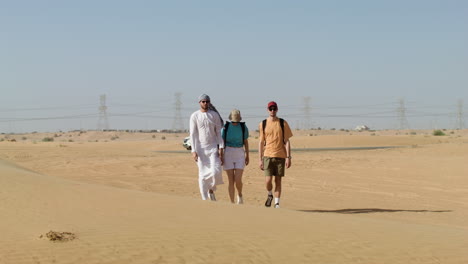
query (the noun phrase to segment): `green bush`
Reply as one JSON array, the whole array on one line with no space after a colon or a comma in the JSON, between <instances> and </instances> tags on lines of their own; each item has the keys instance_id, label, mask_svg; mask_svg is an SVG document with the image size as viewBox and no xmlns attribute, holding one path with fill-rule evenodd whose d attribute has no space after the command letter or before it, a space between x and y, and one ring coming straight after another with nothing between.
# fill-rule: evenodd
<instances>
[{"instance_id":1,"label":"green bush","mask_svg":"<svg viewBox=\"0 0 468 264\"><path fill-rule=\"evenodd\" d=\"M41 140L44 142L53 142L54 140L54 138L50 137L46 137Z\"/></svg>"},{"instance_id":2,"label":"green bush","mask_svg":"<svg viewBox=\"0 0 468 264\"><path fill-rule=\"evenodd\" d=\"M434 130L433 133L434 136L445 136L445 133L441 130Z\"/></svg>"}]
</instances>

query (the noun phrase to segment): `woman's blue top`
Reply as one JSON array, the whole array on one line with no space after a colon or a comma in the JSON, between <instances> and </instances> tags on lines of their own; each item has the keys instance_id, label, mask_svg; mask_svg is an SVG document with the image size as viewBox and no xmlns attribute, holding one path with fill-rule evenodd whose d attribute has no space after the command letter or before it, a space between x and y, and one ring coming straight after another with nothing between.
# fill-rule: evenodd
<instances>
[{"instance_id":1,"label":"woman's blue top","mask_svg":"<svg viewBox=\"0 0 468 264\"><path fill-rule=\"evenodd\" d=\"M242 139L242 128L239 122L236 126L232 123L230 123L227 132L226 141L225 145L231 147L243 147L243 141L249 137L249 134L247 126L245 126L244 137L244 139ZM225 128L223 127L221 131L221 134L224 139L225 133Z\"/></svg>"}]
</instances>

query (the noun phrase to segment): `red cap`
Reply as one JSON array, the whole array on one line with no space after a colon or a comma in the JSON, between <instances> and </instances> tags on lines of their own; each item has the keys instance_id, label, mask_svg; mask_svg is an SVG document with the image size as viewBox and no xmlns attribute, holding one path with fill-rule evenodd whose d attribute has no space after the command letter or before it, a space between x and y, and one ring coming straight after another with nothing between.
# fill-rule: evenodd
<instances>
[{"instance_id":1,"label":"red cap","mask_svg":"<svg viewBox=\"0 0 468 264\"><path fill-rule=\"evenodd\" d=\"M271 101L270 103L269 101L267 108L271 108L269 107L274 106L277 108L278 108L277 103L273 101Z\"/></svg>"}]
</instances>

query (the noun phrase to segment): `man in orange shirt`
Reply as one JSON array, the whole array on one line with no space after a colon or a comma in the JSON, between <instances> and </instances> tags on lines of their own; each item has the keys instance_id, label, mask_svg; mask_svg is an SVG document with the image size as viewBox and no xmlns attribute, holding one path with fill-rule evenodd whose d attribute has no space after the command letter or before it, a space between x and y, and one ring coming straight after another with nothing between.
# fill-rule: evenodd
<instances>
[{"instance_id":1,"label":"man in orange shirt","mask_svg":"<svg viewBox=\"0 0 468 264\"><path fill-rule=\"evenodd\" d=\"M268 196L264 206L270 207L274 197L275 200L275 208L279 208L280 199L282 188L282 177L284 177L286 168L290 168L291 164L291 151L289 138L293 136L290 128L287 122L283 119L277 117L278 106L276 102L270 101L267 106L269 117L261 122L259 125L260 138L259 143L259 163L260 169L264 171ZM275 183L274 196L273 195L273 175L275 178Z\"/></svg>"}]
</instances>

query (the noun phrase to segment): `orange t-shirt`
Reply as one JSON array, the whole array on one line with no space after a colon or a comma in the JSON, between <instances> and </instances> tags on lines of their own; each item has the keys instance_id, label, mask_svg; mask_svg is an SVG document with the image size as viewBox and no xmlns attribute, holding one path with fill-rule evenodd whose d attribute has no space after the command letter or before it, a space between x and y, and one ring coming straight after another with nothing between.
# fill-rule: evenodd
<instances>
[{"instance_id":1,"label":"orange t-shirt","mask_svg":"<svg viewBox=\"0 0 468 264\"><path fill-rule=\"evenodd\" d=\"M285 145L284 143L288 141L293 135L288 123L284 120L284 141L283 143L283 138L282 131L280 123L279 118L273 121L267 119L266 125L264 130L265 134L263 136L263 122L260 122L259 126L260 138L260 142L266 142L264 149L264 156L267 157L286 158L287 156Z\"/></svg>"}]
</instances>

